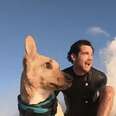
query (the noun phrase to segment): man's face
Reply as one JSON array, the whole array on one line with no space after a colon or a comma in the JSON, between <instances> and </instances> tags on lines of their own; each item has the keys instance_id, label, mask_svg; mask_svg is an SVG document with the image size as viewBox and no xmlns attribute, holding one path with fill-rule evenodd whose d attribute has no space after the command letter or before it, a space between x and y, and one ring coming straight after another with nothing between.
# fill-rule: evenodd
<instances>
[{"instance_id":1,"label":"man's face","mask_svg":"<svg viewBox=\"0 0 116 116\"><path fill-rule=\"evenodd\" d=\"M75 66L79 73L86 73L90 70L93 63L93 51L91 47L87 45L82 45L80 49L80 51L77 57L77 55L73 56L75 57L74 63L74 67Z\"/></svg>"}]
</instances>

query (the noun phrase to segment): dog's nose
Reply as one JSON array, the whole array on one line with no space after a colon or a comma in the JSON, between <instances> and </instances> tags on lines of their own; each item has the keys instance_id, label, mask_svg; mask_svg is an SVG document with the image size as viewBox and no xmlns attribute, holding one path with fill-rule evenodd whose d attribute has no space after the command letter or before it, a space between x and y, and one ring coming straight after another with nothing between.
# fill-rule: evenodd
<instances>
[{"instance_id":1,"label":"dog's nose","mask_svg":"<svg viewBox=\"0 0 116 116\"><path fill-rule=\"evenodd\" d=\"M73 80L72 76L64 72L64 75L67 81L72 81Z\"/></svg>"}]
</instances>

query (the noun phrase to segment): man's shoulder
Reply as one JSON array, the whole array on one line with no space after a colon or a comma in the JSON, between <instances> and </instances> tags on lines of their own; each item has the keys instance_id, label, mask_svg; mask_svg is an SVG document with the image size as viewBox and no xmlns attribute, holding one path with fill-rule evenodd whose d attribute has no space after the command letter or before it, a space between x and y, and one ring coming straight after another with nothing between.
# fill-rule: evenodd
<instances>
[{"instance_id":1,"label":"man's shoulder","mask_svg":"<svg viewBox=\"0 0 116 116\"><path fill-rule=\"evenodd\" d=\"M104 72L100 70L93 67L92 66L91 71L92 73L96 75L99 75L106 76Z\"/></svg>"},{"instance_id":2,"label":"man's shoulder","mask_svg":"<svg viewBox=\"0 0 116 116\"><path fill-rule=\"evenodd\" d=\"M105 84L107 80L107 77L105 73L97 69L92 67L91 71L90 72L91 77L95 77L91 79L94 79L92 80L99 81L104 81Z\"/></svg>"}]
</instances>

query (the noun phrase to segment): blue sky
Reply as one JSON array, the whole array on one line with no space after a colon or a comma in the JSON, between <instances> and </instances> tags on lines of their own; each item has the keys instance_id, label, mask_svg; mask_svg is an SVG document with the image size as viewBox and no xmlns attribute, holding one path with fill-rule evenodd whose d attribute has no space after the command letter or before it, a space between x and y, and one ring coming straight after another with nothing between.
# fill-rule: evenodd
<instances>
[{"instance_id":1,"label":"blue sky","mask_svg":"<svg viewBox=\"0 0 116 116\"><path fill-rule=\"evenodd\" d=\"M106 44L114 38L116 33L116 2L115 0L0 0L0 76L0 92L1 90L0 99L0 116L16 116L15 114L17 111L17 94L19 93L19 89L20 77L22 69L22 60L24 53L24 39L26 35L31 34L36 38L37 43L38 47L38 51L43 54L53 58L57 60L60 64L62 69L70 65L66 58L66 55L69 49L71 44L76 41L83 38L91 41L95 48L94 63L95 67L105 71L104 65L102 60L102 56L98 53L106 46Z\"/></svg>"}]
</instances>

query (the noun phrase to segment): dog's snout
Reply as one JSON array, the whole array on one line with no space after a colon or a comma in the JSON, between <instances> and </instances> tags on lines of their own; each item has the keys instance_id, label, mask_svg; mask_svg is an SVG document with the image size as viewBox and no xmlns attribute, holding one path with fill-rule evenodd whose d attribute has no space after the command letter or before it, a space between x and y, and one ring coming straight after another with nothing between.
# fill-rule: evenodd
<instances>
[{"instance_id":1,"label":"dog's snout","mask_svg":"<svg viewBox=\"0 0 116 116\"><path fill-rule=\"evenodd\" d=\"M64 75L67 81L72 81L73 80L71 76L69 74L65 73L64 74Z\"/></svg>"},{"instance_id":2,"label":"dog's snout","mask_svg":"<svg viewBox=\"0 0 116 116\"><path fill-rule=\"evenodd\" d=\"M73 79L68 75L67 74L66 78L68 81L72 81Z\"/></svg>"}]
</instances>

